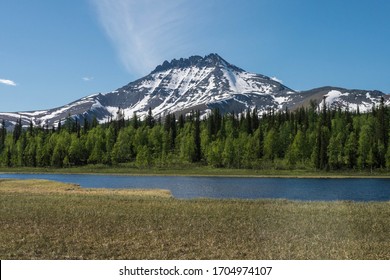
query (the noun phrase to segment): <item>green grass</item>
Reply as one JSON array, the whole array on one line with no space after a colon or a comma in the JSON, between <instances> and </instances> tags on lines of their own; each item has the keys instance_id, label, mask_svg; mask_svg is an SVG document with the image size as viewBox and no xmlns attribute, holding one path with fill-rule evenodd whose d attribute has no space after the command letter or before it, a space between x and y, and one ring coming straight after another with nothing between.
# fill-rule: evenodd
<instances>
[{"instance_id":1,"label":"green grass","mask_svg":"<svg viewBox=\"0 0 390 280\"><path fill-rule=\"evenodd\" d=\"M0 259L7 259L390 259L390 202L363 203L341 202L297 202L282 200L214 200L210 199L180 200L173 198L165 191L142 192L81 189L74 185L38 180L32 181L0 180Z\"/></svg>"},{"instance_id":2,"label":"green grass","mask_svg":"<svg viewBox=\"0 0 390 280\"><path fill-rule=\"evenodd\" d=\"M57 173L64 174L87 173L135 175L151 175L200 176L238 176L273 177L325 177L329 178L334 177L371 177L390 178L390 173L386 170L375 170L371 172L367 170L350 170L328 171L320 171L309 168L307 169L233 169L225 168L216 168L194 164L190 164L171 167L166 167L138 168L131 164L123 164L112 166L98 164L100 165L89 165L76 167L60 168L48 167L50 168L28 167L17 167L11 168L1 167L0 172L9 173Z\"/></svg>"}]
</instances>

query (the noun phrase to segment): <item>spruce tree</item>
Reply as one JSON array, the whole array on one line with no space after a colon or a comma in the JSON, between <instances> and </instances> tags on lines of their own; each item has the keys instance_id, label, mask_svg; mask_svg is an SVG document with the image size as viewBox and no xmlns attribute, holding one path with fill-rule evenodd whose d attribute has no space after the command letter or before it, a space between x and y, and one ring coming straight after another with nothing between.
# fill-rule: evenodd
<instances>
[{"instance_id":1,"label":"spruce tree","mask_svg":"<svg viewBox=\"0 0 390 280\"><path fill-rule=\"evenodd\" d=\"M152 110L151 107L149 107L148 114L146 118L146 124L149 128L153 128L155 120L154 119L152 114Z\"/></svg>"},{"instance_id":2,"label":"spruce tree","mask_svg":"<svg viewBox=\"0 0 390 280\"><path fill-rule=\"evenodd\" d=\"M3 150L4 150L6 137L7 136L7 132L5 124L5 122L3 119L1 124L0 131L0 156Z\"/></svg>"},{"instance_id":3,"label":"spruce tree","mask_svg":"<svg viewBox=\"0 0 390 280\"><path fill-rule=\"evenodd\" d=\"M195 142L194 160L195 162L199 162L201 159L201 139L200 135L201 131L200 124L200 112L201 111L197 110L195 115L194 130L194 144Z\"/></svg>"}]
</instances>

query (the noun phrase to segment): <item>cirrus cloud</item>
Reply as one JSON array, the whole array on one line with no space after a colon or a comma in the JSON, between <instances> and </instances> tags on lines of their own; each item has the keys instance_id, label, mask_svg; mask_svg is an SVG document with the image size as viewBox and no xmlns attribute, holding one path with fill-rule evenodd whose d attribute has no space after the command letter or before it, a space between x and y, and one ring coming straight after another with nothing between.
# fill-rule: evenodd
<instances>
[{"instance_id":1,"label":"cirrus cloud","mask_svg":"<svg viewBox=\"0 0 390 280\"><path fill-rule=\"evenodd\" d=\"M202 14L194 1L188 0L176 1L178 0L147 0L143 1L135 0L89 0L96 11L99 20L108 38L109 38L117 52L121 61L127 70L131 73L142 74L146 74L164 60L172 58L182 54L190 49L193 42L191 42L191 32L195 23L195 18L199 23Z\"/></svg>"},{"instance_id":2,"label":"cirrus cloud","mask_svg":"<svg viewBox=\"0 0 390 280\"><path fill-rule=\"evenodd\" d=\"M14 81L6 79L0 79L0 84L4 84L10 86L15 86L17 85Z\"/></svg>"}]
</instances>

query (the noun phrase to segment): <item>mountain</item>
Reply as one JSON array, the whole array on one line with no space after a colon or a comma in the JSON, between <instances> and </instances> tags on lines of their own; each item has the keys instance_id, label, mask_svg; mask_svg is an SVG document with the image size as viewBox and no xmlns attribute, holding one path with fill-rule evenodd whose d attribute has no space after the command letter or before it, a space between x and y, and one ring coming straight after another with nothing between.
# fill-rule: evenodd
<instances>
[{"instance_id":1,"label":"mountain","mask_svg":"<svg viewBox=\"0 0 390 280\"><path fill-rule=\"evenodd\" d=\"M170 113L181 114L186 114L194 110L200 110L202 115L206 115L214 108L218 108L223 113L234 112L239 113L249 108L252 109L256 107L260 115L272 109L281 110L286 108L293 109L310 104L310 100L315 100L319 105L325 96L327 105L357 110L358 106L361 112L371 109L373 105L379 104L381 97L385 98L386 103L390 105L390 97L379 91L354 90L332 87L325 87L299 92L291 89L271 78L260 74L249 73L242 69L229 63L217 54L211 54L204 57L198 56L192 56L186 59L167 61L158 66L148 75L111 92L94 94L80 99L64 106L52 109L26 112L0 113L0 120L4 119L7 126L13 126L20 117L24 125L28 125L32 121L34 125L47 125L52 126L70 116L81 119L96 117L100 123L116 117L119 110L126 118L131 118L135 112L142 119L151 107L154 117L163 117Z\"/></svg>"}]
</instances>

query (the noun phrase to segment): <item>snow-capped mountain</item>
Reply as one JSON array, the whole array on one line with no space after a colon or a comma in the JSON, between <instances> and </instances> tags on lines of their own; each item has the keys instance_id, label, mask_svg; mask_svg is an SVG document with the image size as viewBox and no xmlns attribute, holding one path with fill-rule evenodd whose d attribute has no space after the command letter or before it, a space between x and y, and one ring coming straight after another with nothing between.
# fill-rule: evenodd
<instances>
[{"instance_id":1,"label":"snow-capped mountain","mask_svg":"<svg viewBox=\"0 0 390 280\"><path fill-rule=\"evenodd\" d=\"M371 109L374 104L379 104L382 95L389 104L388 96L378 91L364 91L327 87L301 92L297 92L266 76L247 72L229 63L216 54L211 54L204 57L198 56L193 56L187 59L174 59L170 62L166 61L157 67L148 75L114 91L105 94L99 93L82 98L64 106L52 109L28 112L0 113L0 120L4 119L7 126L15 124L20 117L24 126L32 121L34 125L56 125L70 115L79 119L96 117L100 122L105 122L111 118L115 119L119 108L127 120L132 117L135 112L141 118L145 116L151 107L154 117L163 117L170 113L185 114L195 110L200 110L202 115L206 115L214 108L219 108L222 113L232 112L239 113L249 108L252 109L256 107L260 115L271 109L280 110L287 107L293 109L309 104L309 100L316 100L319 104L325 95L328 106L337 106L348 107L353 110L358 108L361 112Z\"/></svg>"},{"instance_id":2,"label":"snow-capped mountain","mask_svg":"<svg viewBox=\"0 0 390 280\"><path fill-rule=\"evenodd\" d=\"M259 110L264 110L269 107L281 107L286 101L291 100L290 96L294 91L275 81L263 75L249 73L227 62L215 53L205 57L193 56L188 59L173 60L170 62L166 61L147 76L110 93L106 94L100 103L112 113L116 111L119 107L124 109L125 115L131 117L134 112L141 115L146 113L151 106L154 115L163 117L169 113L184 114L198 108L202 113L207 113L211 108L218 107L224 112L240 112L246 108L257 106Z\"/></svg>"},{"instance_id":3,"label":"snow-capped mountain","mask_svg":"<svg viewBox=\"0 0 390 280\"><path fill-rule=\"evenodd\" d=\"M390 96L383 93L383 92L375 90L352 90L336 87L323 87L319 88L306 91L300 93L303 99L295 105L291 107L292 109L300 106L304 106L311 102L309 100L315 100L320 106L325 102L328 107L333 108L338 108L347 109L351 111L355 111L366 112L372 110L373 106L377 106L381 103L381 99L383 96L386 106L390 105Z\"/></svg>"}]
</instances>

